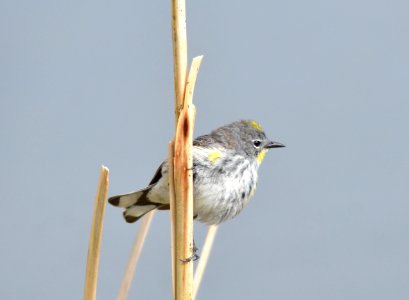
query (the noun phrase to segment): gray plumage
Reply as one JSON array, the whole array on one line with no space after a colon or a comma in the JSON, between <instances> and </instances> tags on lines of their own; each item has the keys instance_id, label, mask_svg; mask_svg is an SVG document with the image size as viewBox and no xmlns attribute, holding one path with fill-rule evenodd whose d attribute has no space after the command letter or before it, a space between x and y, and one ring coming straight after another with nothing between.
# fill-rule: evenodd
<instances>
[{"instance_id":1,"label":"gray plumage","mask_svg":"<svg viewBox=\"0 0 409 300\"><path fill-rule=\"evenodd\" d=\"M242 120L219 128L206 135L196 138L193 143L193 179L194 215L199 221L209 224L218 224L234 217L244 208L255 192L257 182L259 165L262 161L267 150L271 148L284 147L281 143L269 141L259 123L251 120ZM154 209L169 209L168 172L168 164L165 160L158 169L149 185L143 189L130 193L111 197L108 201L112 205L124 208L124 217L126 221L131 223L136 221L148 212Z\"/></svg>"}]
</instances>

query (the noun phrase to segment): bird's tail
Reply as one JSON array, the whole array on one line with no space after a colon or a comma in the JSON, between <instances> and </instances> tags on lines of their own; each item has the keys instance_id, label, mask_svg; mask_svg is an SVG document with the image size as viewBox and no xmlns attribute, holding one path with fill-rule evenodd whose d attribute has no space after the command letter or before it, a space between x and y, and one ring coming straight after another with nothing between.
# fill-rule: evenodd
<instances>
[{"instance_id":1,"label":"bird's tail","mask_svg":"<svg viewBox=\"0 0 409 300\"><path fill-rule=\"evenodd\" d=\"M137 221L144 215L150 211L157 208L161 209L162 204L151 202L147 197L147 193L151 190L152 185L144 189L134 192L126 194L119 195L111 197L108 200L109 203L115 206L125 208L123 215L125 219L128 223L132 223Z\"/></svg>"}]
</instances>

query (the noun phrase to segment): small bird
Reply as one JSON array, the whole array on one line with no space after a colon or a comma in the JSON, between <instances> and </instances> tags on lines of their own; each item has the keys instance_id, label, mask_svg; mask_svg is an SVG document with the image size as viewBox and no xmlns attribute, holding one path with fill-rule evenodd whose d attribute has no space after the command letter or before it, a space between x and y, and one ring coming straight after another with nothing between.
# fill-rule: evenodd
<instances>
[{"instance_id":1,"label":"small bird","mask_svg":"<svg viewBox=\"0 0 409 300\"><path fill-rule=\"evenodd\" d=\"M285 147L283 144L269 140L258 122L251 120L241 120L216 129L209 134L200 136L193 141L193 182L194 218L209 225L219 224L238 215L247 204L256 191L259 167L269 149L274 148ZM168 163L166 159L159 167L149 185L142 189L131 193L114 196L108 199L109 203L115 206L124 208L123 216L127 222L132 223L136 221L153 209L165 210L169 209L168 170Z\"/></svg>"}]
</instances>

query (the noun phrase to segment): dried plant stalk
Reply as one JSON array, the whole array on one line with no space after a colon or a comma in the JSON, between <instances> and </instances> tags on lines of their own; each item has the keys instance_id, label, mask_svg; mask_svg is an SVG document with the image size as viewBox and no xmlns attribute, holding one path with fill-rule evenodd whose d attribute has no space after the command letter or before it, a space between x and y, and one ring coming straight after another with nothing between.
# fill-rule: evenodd
<instances>
[{"instance_id":1,"label":"dried plant stalk","mask_svg":"<svg viewBox=\"0 0 409 300\"><path fill-rule=\"evenodd\" d=\"M101 168L99 181L96 198L94 207L89 244L87 260L85 284L84 291L84 300L95 300L96 296L99 262L100 249L102 237L104 215L105 213L105 207L107 196L109 180L109 170L104 165Z\"/></svg>"},{"instance_id":2,"label":"dried plant stalk","mask_svg":"<svg viewBox=\"0 0 409 300\"><path fill-rule=\"evenodd\" d=\"M180 110L183 106L187 73L187 43L186 20L186 7L185 0L171 0L172 28L172 36L174 71L175 106L175 123L177 128ZM176 276L177 278L176 266L176 206L174 174L173 170L174 164L174 142L171 143L173 149L169 149L169 157L168 162L169 168L169 180L170 212L171 234L172 264L173 299L177 299L176 292Z\"/></svg>"},{"instance_id":3,"label":"dried plant stalk","mask_svg":"<svg viewBox=\"0 0 409 300\"><path fill-rule=\"evenodd\" d=\"M174 141L172 140L168 146L168 166L169 186L170 208L170 212L171 234L171 256L172 278L172 283L173 299L176 299L176 288L175 284L176 276L175 259L176 261L175 250L176 241L175 238L175 207L176 205L175 200L174 177Z\"/></svg>"},{"instance_id":4,"label":"dried plant stalk","mask_svg":"<svg viewBox=\"0 0 409 300\"><path fill-rule=\"evenodd\" d=\"M202 250L200 259L194 275L193 288L193 300L196 299L198 292L208 260L218 228L218 226L217 225L213 225L209 227L205 242Z\"/></svg>"},{"instance_id":5,"label":"dried plant stalk","mask_svg":"<svg viewBox=\"0 0 409 300\"><path fill-rule=\"evenodd\" d=\"M175 248L174 252L175 280L175 291L176 299L192 299L193 293L193 261L182 261L193 256L193 174L192 170L193 166L192 155L193 145L193 130L195 114L195 108L192 102L193 93L197 76L202 59L202 57L195 57L192 63L185 92L185 99L182 110L180 113L175 139L174 154L174 174L175 200L174 208L175 226Z\"/></svg>"},{"instance_id":6,"label":"dried plant stalk","mask_svg":"<svg viewBox=\"0 0 409 300\"><path fill-rule=\"evenodd\" d=\"M201 63L203 59L203 56L198 56L193 58L189 73L189 76L186 85L184 100L184 105L192 105L192 102L195 86L196 81Z\"/></svg>"},{"instance_id":7,"label":"dried plant stalk","mask_svg":"<svg viewBox=\"0 0 409 300\"><path fill-rule=\"evenodd\" d=\"M201 58L195 59L190 73L188 82L186 82L187 70L187 44L186 21L186 7L185 0L172 0L172 28L174 63L175 101L175 112L176 130L174 146L174 155L169 150L169 167L173 166L173 180L169 175L171 217L172 231L172 267L174 267L172 272L173 278L173 291L174 299L181 300L191 300L193 291L193 265L192 261L181 261L192 256L193 246L193 203L192 152L193 132L195 113L195 109L192 103L192 98L195 82L200 64Z\"/></svg>"},{"instance_id":8,"label":"dried plant stalk","mask_svg":"<svg viewBox=\"0 0 409 300\"><path fill-rule=\"evenodd\" d=\"M187 50L187 43L186 20L186 9L185 0L172 0L172 28L174 67L174 75L175 97L175 121L176 127L178 121L179 113L183 106L187 73L187 61L188 57Z\"/></svg>"},{"instance_id":9,"label":"dried plant stalk","mask_svg":"<svg viewBox=\"0 0 409 300\"><path fill-rule=\"evenodd\" d=\"M193 261L182 261L193 256L193 195L192 152L193 128L195 112L193 105L185 105L180 114L175 139L174 168L175 204L175 228L176 232L175 257L175 264L176 278L175 282L176 288L176 299L192 299L192 295L193 287L192 283L193 279Z\"/></svg>"},{"instance_id":10,"label":"dried plant stalk","mask_svg":"<svg viewBox=\"0 0 409 300\"><path fill-rule=\"evenodd\" d=\"M176 128L178 128L180 110L182 110L184 98L187 73L187 43L186 20L186 7L185 0L172 0L172 30L174 66L175 107L175 118ZM179 267L177 267L178 262L177 258L181 250L177 241L180 236L177 220L182 221L184 216L179 216L177 204L181 202L180 195L181 188L176 181L176 173L179 167L181 172L187 169L186 164L184 167L178 164L174 167L175 161L174 154L170 155L175 149L169 152L169 167L173 167L177 169L169 176L170 208L171 225L172 231L171 238L172 246L172 267L173 295L175 299L188 299L186 298L181 298L181 294L177 292L182 281L178 280L182 274ZM176 129L176 136L178 133L178 129ZM180 191L178 193L176 189Z\"/></svg>"},{"instance_id":11,"label":"dried plant stalk","mask_svg":"<svg viewBox=\"0 0 409 300\"><path fill-rule=\"evenodd\" d=\"M123 300L127 299L130 287L140 256L149 228L153 218L156 211L154 210L145 215L142 219L130 256L128 261L126 270L122 281L117 299L119 300Z\"/></svg>"}]
</instances>

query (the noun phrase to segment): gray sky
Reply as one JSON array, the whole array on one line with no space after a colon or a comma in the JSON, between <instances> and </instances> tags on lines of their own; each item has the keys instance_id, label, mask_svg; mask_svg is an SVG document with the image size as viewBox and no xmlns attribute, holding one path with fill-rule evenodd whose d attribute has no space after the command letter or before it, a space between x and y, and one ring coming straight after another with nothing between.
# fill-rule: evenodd
<instances>
[{"instance_id":1,"label":"gray sky","mask_svg":"<svg viewBox=\"0 0 409 300\"><path fill-rule=\"evenodd\" d=\"M270 151L261 167L258 191L246 210L235 219L221 226L198 299L281 299L285 300L372 299L409 300L409 135L409 38L408 1L254 1L243 4L230 1L188 1L189 56L205 55L194 99L197 108L196 135L203 134L218 126L243 118L257 118L271 138L286 144L287 148ZM110 195L144 187L167 152L167 144L173 133L173 76L170 23L170 1L4 1L0 2L0 158L1 162L0 185L0 299L81 299L91 218L100 164L106 164L111 170ZM154 220L131 291L130 299L170 299L169 216L163 211ZM106 212L102 250L98 299L115 299L138 224L130 225L123 221L120 210L108 206ZM201 249L206 227L196 224L196 242Z\"/></svg>"}]
</instances>

